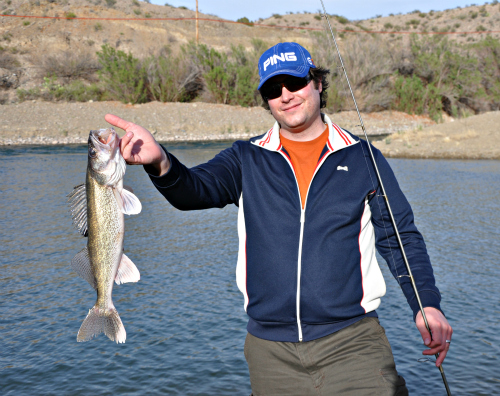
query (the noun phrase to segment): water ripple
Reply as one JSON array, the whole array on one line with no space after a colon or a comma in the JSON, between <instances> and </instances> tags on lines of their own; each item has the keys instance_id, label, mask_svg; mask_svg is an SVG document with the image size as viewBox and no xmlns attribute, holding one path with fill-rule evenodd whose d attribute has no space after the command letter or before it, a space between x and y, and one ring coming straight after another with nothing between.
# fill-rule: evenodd
<instances>
[{"instance_id":1,"label":"water ripple","mask_svg":"<svg viewBox=\"0 0 500 396\"><path fill-rule=\"evenodd\" d=\"M65 196L76 185L84 181L86 163L85 146L0 148L0 346L0 388L4 395L35 394L72 394L248 395L250 391L248 373L243 353L246 324L242 298L235 284L235 266L237 254L236 207L195 212L180 212L172 208L154 189L140 167L128 167L126 179L143 203L143 213L126 218L125 250L141 272L141 282L114 287L113 298L127 331L127 343L118 345L101 336L89 343L76 343L76 335L82 321L95 301L95 293L86 282L76 277L68 265L71 259L87 243L72 227ZM490 161L390 160L403 190L412 204L419 227L425 237L443 299L443 308L455 329L451 351L445 363L445 370L454 394L491 395L500 389L499 360L498 257L500 253L498 187L500 180L500 162ZM418 363L423 346L402 292L379 257L389 288L378 313L393 347L398 369L406 379L412 394L440 394L443 388L438 370L430 363ZM226 146L220 144L176 145L170 147L177 157L189 165L205 161Z\"/></svg>"}]
</instances>

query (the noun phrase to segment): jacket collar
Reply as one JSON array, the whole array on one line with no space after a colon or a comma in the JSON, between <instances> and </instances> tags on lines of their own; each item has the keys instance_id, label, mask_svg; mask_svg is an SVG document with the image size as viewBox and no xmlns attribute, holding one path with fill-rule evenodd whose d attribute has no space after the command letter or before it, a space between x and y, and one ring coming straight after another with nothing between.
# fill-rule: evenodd
<instances>
[{"instance_id":1,"label":"jacket collar","mask_svg":"<svg viewBox=\"0 0 500 396\"><path fill-rule=\"evenodd\" d=\"M327 143L328 148L331 152L340 150L355 144L359 142L359 138L357 141L349 133L332 122L328 116L322 113L321 115L323 119L329 127L329 137ZM252 139L250 143L271 151L279 151L281 148L280 136L279 132L280 128L278 122L275 122L274 126L265 134L261 137L256 139Z\"/></svg>"}]
</instances>

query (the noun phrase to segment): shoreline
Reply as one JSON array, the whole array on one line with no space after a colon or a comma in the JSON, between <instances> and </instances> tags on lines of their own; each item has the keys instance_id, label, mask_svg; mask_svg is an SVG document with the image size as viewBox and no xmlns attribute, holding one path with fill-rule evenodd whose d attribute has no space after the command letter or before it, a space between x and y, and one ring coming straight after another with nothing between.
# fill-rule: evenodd
<instances>
[{"instance_id":1,"label":"shoreline","mask_svg":"<svg viewBox=\"0 0 500 396\"><path fill-rule=\"evenodd\" d=\"M16 104L0 105L0 117L4 121L0 127L0 146L42 146L87 144L89 130L108 126L103 117L108 112L147 128L160 143L230 142L264 134L275 122L270 113L260 107L246 108L242 107L198 102L190 103L167 103L153 102L135 105L128 105L117 102L58 102L30 101ZM442 124L437 124L427 116L419 116L393 111L385 111L376 113L366 113L362 115L370 140L386 157L399 158L487 159L500 159L500 132L497 127L500 123L500 111L490 112L458 120L445 116ZM359 136L363 134L355 110L329 115L333 122Z\"/></svg>"}]
</instances>

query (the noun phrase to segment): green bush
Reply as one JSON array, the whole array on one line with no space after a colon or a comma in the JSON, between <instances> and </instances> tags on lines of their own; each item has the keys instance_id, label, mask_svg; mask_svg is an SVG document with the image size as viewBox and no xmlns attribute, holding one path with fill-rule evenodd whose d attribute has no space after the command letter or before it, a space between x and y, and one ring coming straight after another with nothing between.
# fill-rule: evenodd
<instances>
[{"instance_id":1,"label":"green bush","mask_svg":"<svg viewBox=\"0 0 500 396\"><path fill-rule=\"evenodd\" d=\"M395 108L397 110L413 114L422 114L424 109L423 102L425 95L425 88L421 79L414 75L411 77L398 76L395 81L394 86L394 90L396 95Z\"/></svg>"},{"instance_id":2,"label":"green bush","mask_svg":"<svg viewBox=\"0 0 500 396\"><path fill-rule=\"evenodd\" d=\"M127 54L106 44L101 47L101 52L97 52L98 59L101 66L99 73L100 78L105 85L110 97L115 100L119 100L125 103L142 103L146 101L146 96L145 81L146 77L144 68L142 67L141 62L130 53Z\"/></svg>"},{"instance_id":3,"label":"green bush","mask_svg":"<svg viewBox=\"0 0 500 396\"><path fill-rule=\"evenodd\" d=\"M341 16L338 16L336 17L338 22L342 24L346 24L349 23L349 19L345 17Z\"/></svg>"},{"instance_id":4,"label":"green bush","mask_svg":"<svg viewBox=\"0 0 500 396\"><path fill-rule=\"evenodd\" d=\"M246 17L242 17L237 20L237 22L246 24L250 26L253 26L254 25L253 22L252 22Z\"/></svg>"},{"instance_id":5,"label":"green bush","mask_svg":"<svg viewBox=\"0 0 500 396\"><path fill-rule=\"evenodd\" d=\"M255 39L252 41L253 47L253 51L247 52L241 45L236 47L232 45L230 54L221 53L212 48L211 50L205 45L196 45L192 43L184 47L184 51L194 64L200 65L202 71L202 75L207 89L210 92L217 103L231 104L245 106L253 106L261 104L257 90L259 79L257 65L258 57L268 46L261 40Z\"/></svg>"},{"instance_id":6,"label":"green bush","mask_svg":"<svg viewBox=\"0 0 500 396\"><path fill-rule=\"evenodd\" d=\"M487 102L491 103L491 110L498 110L500 107L500 40L487 35L487 37L483 40L470 46L470 47L478 61L478 65L477 67L481 77L481 85L484 90L481 96L486 98Z\"/></svg>"},{"instance_id":7,"label":"green bush","mask_svg":"<svg viewBox=\"0 0 500 396\"><path fill-rule=\"evenodd\" d=\"M185 59L181 56L177 57L173 57L169 48L167 47L157 56L151 56L145 60L144 67L146 74L148 99L164 102L186 102L195 98L202 89L203 85L198 70Z\"/></svg>"},{"instance_id":8,"label":"green bush","mask_svg":"<svg viewBox=\"0 0 500 396\"><path fill-rule=\"evenodd\" d=\"M431 118L435 119L436 121L440 119L442 110L441 97L439 91L434 83L425 85L421 79L415 75L408 77L398 75L395 80L394 87L395 98L394 109L411 114L423 114L425 110Z\"/></svg>"},{"instance_id":9,"label":"green bush","mask_svg":"<svg viewBox=\"0 0 500 396\"><path fill-rule=\"evenodd\" d=\"M459 102L466 102L468 98L478 97L483 94L484 90L481 86L481 74L478 69L478 60L474 53L466 48L461 47L444 37L422 38L412 37L410 47L413 56L414 74L422 78L429 84L434 83L438 92L454 106Z\"/></svg>"}]
</instances>

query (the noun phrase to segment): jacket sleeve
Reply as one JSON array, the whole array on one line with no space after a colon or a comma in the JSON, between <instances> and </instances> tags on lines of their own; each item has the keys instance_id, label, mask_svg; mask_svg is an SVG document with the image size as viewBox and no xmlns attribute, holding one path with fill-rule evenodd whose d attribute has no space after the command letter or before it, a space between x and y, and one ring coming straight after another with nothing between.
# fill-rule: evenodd
<instances>
[{"instance_id":1,"label":"jacket sleeve","mask_svg":"<svg viewBox=\"0 0 500 396\"><path fill-rule=\"evenodd\" d=\"M372 146L373 151L398 229L423 307L433 307L441 310L440 305L441 295L436 286L430 259L422 236L415 226L413 213L410 205L400 188L394 174L387 161L379 151ZM403 257L389 213L386 201L383 196L374 168L370 168L376 188L375 193L370 196L370 204L372 215L372 224L374 225L377 250L386 261L393 275L397 279L412 310L414 320L420 309Z\"/></svg>"},{"instance_id":2,"label":"jacket sleeve","mask_svg":"<svg viewBox=\"0 0 500 396\"><path fill-rule=\"evenodd\" d=\"M241 164L237 142L232 147L222 151L210 161L189 169L163 147L170 161L171 165L167 173L159 177L148 173L151 180L160 193L176 208L182 210L194 210L212 208L221 208L231 203L238 204L241 188Z\"/></svg>"}]
</instances>

